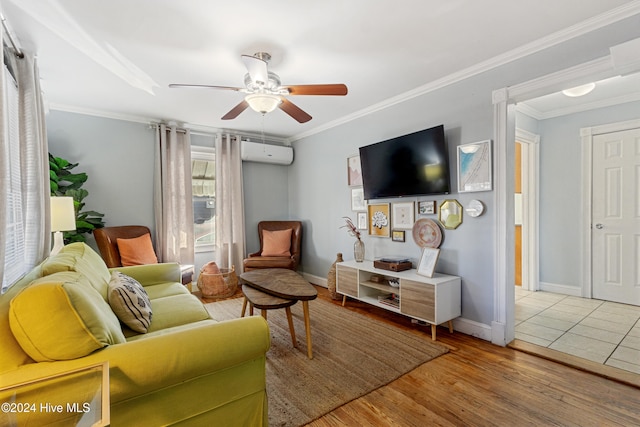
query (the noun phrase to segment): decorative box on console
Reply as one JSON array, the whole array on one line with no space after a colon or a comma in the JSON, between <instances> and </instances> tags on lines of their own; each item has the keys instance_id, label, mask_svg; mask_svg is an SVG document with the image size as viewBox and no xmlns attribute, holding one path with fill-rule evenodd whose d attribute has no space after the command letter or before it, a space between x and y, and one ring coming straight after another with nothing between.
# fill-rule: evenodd
<instances>
[{"instance_id":1,"label":"decorative box on console","mask_svg":"<svg viewBox=\"0 0 640 427\"><path fill-rule=\"evenodd\" d=\"M397 272L408 270L412 268L412 263L408 259L386 258L382 258L374 261L374 267L377 268Z\"/></svg>"}]
</instances>

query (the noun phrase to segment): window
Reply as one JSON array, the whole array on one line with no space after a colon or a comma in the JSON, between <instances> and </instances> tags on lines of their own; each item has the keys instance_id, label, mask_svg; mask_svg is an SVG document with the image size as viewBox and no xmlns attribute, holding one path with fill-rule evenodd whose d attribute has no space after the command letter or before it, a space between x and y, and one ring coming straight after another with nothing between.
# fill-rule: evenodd
<instances>
[{"instance_id":1,"label":"window","mask_svg":"<svg viewBox=\"0 0 640 427\"><path fill-rule=\"evenodd\" d=\"M203 147L193 147L191 152L192 160L192 189L193 203L194 225L195 247L196 252L209 251L213 250L215 242L215 166L215 157L214 150Z\"/></svg>"},{"instance_id":2,"label":"window","mask_svg":"<svg viewBox=\"0 0 640 427\"><path fill-rule=\"evenodd\" d=\"M21 168L19 139L18 98L17 85L9 70L5 68L4 79L5 93L4 108L5 136L6 145L2 147L2 154L8 161L8 168L0 172L5 174L6 188L2 188L1 193L6 194L4 202L7 216L4 268L2 276L2 294L13 283L21 277L26 270L24 231L22 212Z\"/></svg>"}]
</instances>

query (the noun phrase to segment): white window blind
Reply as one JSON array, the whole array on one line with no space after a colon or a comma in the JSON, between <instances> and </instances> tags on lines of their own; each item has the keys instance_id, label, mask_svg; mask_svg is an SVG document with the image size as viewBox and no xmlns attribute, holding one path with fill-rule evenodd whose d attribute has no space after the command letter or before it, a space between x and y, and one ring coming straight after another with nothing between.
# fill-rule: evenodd
<instances>
[{"instance_id":1,"label":"white window blind","mask_svg":"<svg viewBox=\"0 0 640 427\"><path fill-rule=\"evenodd\" d=\"M4 77L5 81L4 118L6 124L5 131L5 139L8 143L4 148L4 154L9 161L9 168L3 171L6 175L7 188L2 190L7 193L6 200L7 218L4 272L2 279L2 293L10 285L21 277L26 270L24 231L22 215L21 167L19 139L18 96L17 85L9 72L5 69Z\"/></svg>"}]
</instances>

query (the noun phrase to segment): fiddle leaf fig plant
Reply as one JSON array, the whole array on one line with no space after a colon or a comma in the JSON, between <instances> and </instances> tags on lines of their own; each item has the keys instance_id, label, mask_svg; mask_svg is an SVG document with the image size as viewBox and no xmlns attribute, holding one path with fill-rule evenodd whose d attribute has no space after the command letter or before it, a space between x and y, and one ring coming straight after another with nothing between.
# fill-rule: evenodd
<instances>
[{"instance_id":1,"label":"fiddle leaf fig plant","mask_svg":"<svg viewBox=\"0 0 640 427\"><path fill-rule=\"evenodd\" d=\"M86 242L86 233L91 233L94 229L104 227L105 223L103 221L104 214L92 210L84 211L85 204L83 200L87 197L89 193L86 189L81 188L88 178L87 173L74 173L70 171L79 165L76 163L71 163L67 160L49 154L50 184L51 195L72 197L74 201L74 207L76 215L76 230L63 232L65 244L76 242Z\"/></svg>"}]
</instances>

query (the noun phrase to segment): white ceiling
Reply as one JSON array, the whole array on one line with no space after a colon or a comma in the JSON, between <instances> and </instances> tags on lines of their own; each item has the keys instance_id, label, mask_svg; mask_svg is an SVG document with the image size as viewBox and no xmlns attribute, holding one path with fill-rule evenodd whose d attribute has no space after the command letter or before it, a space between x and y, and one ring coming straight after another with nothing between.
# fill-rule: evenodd
<instances>
[{"instance_id":1,"label":"white ceiling","mask_svg":"<svg viewBox=\"0 0 640 427\"><path fill-rule=\"evenodd\" d=\"M50 108L141 120L173 120L199 126L259 133L264 125L265 134L292 139L341 122L389 99L432 83L462 70L483 69L515 57L521 47L542 44L541 40L568 27L581 25L614 9L639 3L625 0L547 0L525 1L501 0L380 0L325 0L321 1L275 0L212 1L208 0L0 0L4 15L23 49L37 55L43 91ZM169 83L183 83L243 86L244 68L239 55L268 51L273 56L269 68L281 77L283 84L345 83L350 90L346 97L298 96L289 99L314 117L309 123L299 124L283 112L277 110L263 117L248 109L232 122L219 119L243 98L240 92L200 89L168 89Z\"/></svg>"}]
</instances>

